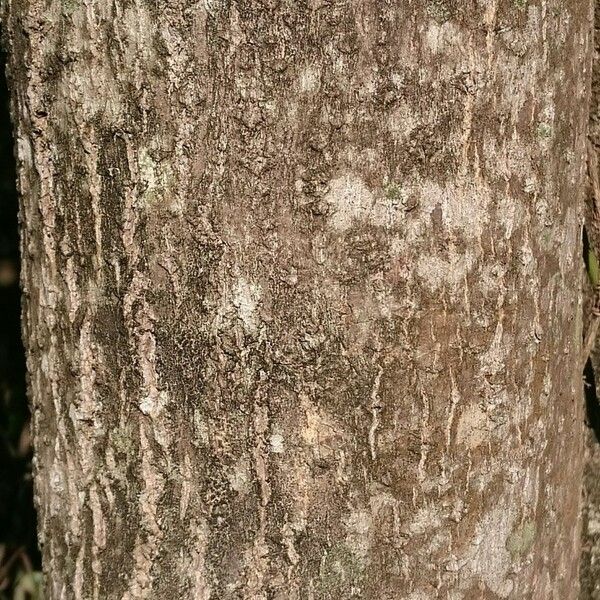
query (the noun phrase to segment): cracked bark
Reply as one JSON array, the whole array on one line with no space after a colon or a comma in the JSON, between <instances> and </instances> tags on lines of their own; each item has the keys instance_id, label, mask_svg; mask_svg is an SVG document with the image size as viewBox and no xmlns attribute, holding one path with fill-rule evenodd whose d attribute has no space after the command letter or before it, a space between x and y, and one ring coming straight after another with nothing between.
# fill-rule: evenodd
<instances>
[{"instance_id":1,"label":"cracked bark","mask_svg":"<svg viewBox=\"0 0 600 600\"><path fill-rule=\"evenodd\" d=\"M340 599L575 598L583 435L580 375L576 368L581 350L580 240L589 72L591 3L578 1L406 1L174 0L165 7L149 0L4 0L22 201L24 319L36 454L36 492L49 598Z\"/></svg>"}]
</instances>

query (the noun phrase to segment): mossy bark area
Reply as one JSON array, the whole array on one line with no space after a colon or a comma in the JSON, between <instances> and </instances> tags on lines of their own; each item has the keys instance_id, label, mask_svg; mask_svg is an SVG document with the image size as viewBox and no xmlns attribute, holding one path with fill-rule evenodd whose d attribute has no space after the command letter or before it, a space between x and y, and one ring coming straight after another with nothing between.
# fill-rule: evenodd
<instances>
[{"instance_id":1,"label":"mossy bark area","mask_svg":"<svg viewBox=\"0 0 600 600\"><path fill-rule=\"evenodd\" d=\"M386 1L210 0L200 2L6 0L4 7L11 64L22 200L25 324L36 449L36 486L49 598L54 599L286 599L575 598L582 451L580 241L592 3L579 1Z\"/></svg>"}]
</instances>

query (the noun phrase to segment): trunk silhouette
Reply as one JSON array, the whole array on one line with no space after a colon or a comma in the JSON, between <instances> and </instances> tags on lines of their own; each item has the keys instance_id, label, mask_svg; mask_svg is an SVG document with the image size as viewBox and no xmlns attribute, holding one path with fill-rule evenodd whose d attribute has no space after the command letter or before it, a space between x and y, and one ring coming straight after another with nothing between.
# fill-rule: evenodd
<instances>
[{"instance_id":1,"label":"trunk silhouette","mask_svg":"<svg viewBox=\"0 0 600 600\"><path fill-rule=\"evenodd\" d=\"M50 599L283 599L575 598L579 547L579 511L584 437L581 374L581 218L585 185L592 5L572 0L457 1L177 0L164 5L153 1L5 0L3 8L12 87L22 209L24 323L35 446L35 483L47 592Z\"/></svg>"}]
</instances>

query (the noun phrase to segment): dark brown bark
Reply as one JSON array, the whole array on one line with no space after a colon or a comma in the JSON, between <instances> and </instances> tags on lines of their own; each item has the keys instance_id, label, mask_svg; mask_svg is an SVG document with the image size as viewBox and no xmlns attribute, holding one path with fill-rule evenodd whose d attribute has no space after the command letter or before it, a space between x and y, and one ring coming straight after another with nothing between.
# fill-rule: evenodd
<instances>
[{"instance_id":1,"label":"dark brown bark","mask_svg":"<svg viewBox=\"0 0 600 600\"><path fill-rule=\"evenodd\" d=\"M582 452L580 241L590 51L590 3L578 1L501 1L269 0L143 1L9 0L5 4L22 193L25 324L36 449L36 485L49 598L340 599L575 598Z\"/></svg>"}]
</instances>

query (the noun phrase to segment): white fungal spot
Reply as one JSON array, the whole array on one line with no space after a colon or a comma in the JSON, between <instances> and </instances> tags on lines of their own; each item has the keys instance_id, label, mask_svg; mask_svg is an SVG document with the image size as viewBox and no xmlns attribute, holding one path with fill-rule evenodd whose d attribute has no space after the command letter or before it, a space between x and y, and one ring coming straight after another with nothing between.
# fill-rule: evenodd
<instances>
[{"instance_id":1,"label":"white fungal spot","mask_svg":"<svg viewBox=\"0 0 600 600\"><path fill-rule=\"evenodd\" d=\"M33 167L33 153L31 145L29 140L26 136L22 135L17 138L17 152L18 158L23 164L27 168Z\"/></svg>"},{"instance_id":2,"label":"white fungal spot","mask_svg":"<svg viewBox=\"0 0 600 600\"><path fill-rule=\"evenodd\" d=\"M160 415L168 400L168 396L166 391L161 391L157 394L150 394L140 400L139 407L140 411L144 414L151 417L156 417Z\"/></svg>"},{"instance_id":3,"label":"white fungal spot","mask_svg":"<svg viewBox=\"0 0 600 600\"><path fill-rule=\"evenodd\" d=\"M364 220L368 218L378 220L373 211L375 200L373 195L362 179L353 173L348 173L340 177L331 181L329 185L329 190L325 199L333 210L332 221L333 225L338 229L345 230L352 226L354 220Z\"/></svg>"},{"instance_id":4,"label":"white fungal spot","mask_svg":"<svg viewBox=\"0 0 600 600\"><path fill-rule=\"evenodd\" d=\"M260 300L262 291L260 286L241 277L237 281L234 288L232 302L237 311L237 314L244 324L245 328L250 331L256 331L258 324L258 319L257 310Z\"/></svg>"},{"instance_id":5,"label":"white fungal spot","mask_svg":"<svg viewBox=\"0 0 600 600\"><path fill-rule=\"evenodd\" d=\"M299 85L300 91L306 93L310 93L318 90L320 77L319 72L314 66L310 65L301 70L299 78Z\"/></svg>"},{"instance_id":6,"label":"white fungal spot","mask_svg":"<svg viewBox=\"0 0 600 600\"><path fill-rule=\"evenodd\" d=\"M156 189L158 185L156 170L156 164L149 153L146 149L141 149L138 158L138 165L140 174L140 178L145 187L145 191L150 192Z\"/></svg>"},{"instance_id":7,"label":"white fungal spot","mask_svg":"<svg viewBox=\"0 0 600 600\"><path fill-rule=\"evenodd\" d=\"M229 481L232 489L242 495L246 495L250 492L252 483L251 480L250 467L247 459L241 458L234 464L233 471L228 476Z\"/></svg>"},{"instance_id":8,"label":"white fungal spot","mask_svg":"<svg viewBox=\"0 0 600 600\"><path fill-rule=\"evenodd\" d=\"M270 437L270 446L271 452L276 453L284 453L284 439L282 435L278 433L273 433Z\"/></svg>"},{"instance_id":9,"label":"white fungal spot","mask_svg":"<svg viewBox=\"0 0 600 600\"><path fill-rule=\"evenodd\" d=\"M472 449L477 447L489 439L490 434L488 424L488 416L479 406L476 405L467 407L460 417L457 428L457 444L463 444Z\"/></svg>"}]
</instances>

